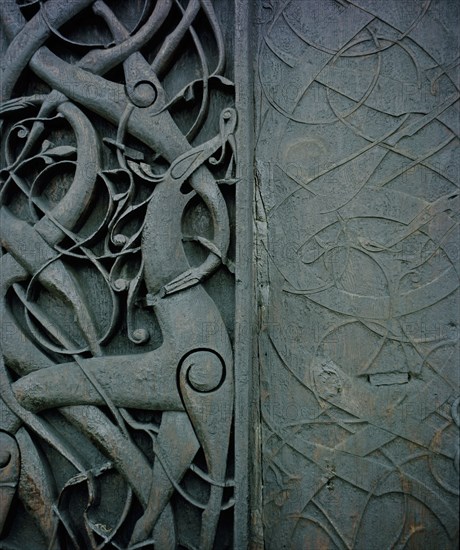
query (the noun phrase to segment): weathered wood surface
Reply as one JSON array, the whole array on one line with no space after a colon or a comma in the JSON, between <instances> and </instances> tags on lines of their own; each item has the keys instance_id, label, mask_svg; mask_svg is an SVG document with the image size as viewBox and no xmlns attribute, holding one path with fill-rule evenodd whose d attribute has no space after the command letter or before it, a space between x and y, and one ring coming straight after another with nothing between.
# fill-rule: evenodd
<instances>
[{"instance_id":1,"label":"weathered wood surface","mask_svg":"<svg viewBox=\"0 0 460 550\"><path fill-rule=\"evenodd\" d=\"M264 536L266 548L449 549L458 547L459 390L458 303L459 270L458 197L459 175L459 6L457 1L294 0L261 3L258 15L259 41L256 68L257 211L259 273L261 400L263 440Z\"/></svg>"},{"instance_id":2,"label":"weathered wood surface","mask_svg":"<svg viewBox=\"0 0 460 550\"><path fill-rule=\"evenodd\" d=\"M2 392L1 437L2 444L1 485L2 548L224 548L232 546L234 497L233 376L236 144L237 118L233 77L234 9L232 3L206 0L173 1L57 0L20 2L5 0L1 6L4 49L1 69L2 177L0 214L2 350L0 380Z\"/></svg>"},{"instance_id":3,"label":"weathered wood surface","mask_svg":"<svg viewBox=\"0 0 460 550\"><path fill-rule=\"evenodd\" d=\"M458 301L459 261L459 8L457 0L2 0L0 220L1 274L0 549L134 548L401 549L449 549L458 547L459 394Z\"/></svg>"}]
</instances>

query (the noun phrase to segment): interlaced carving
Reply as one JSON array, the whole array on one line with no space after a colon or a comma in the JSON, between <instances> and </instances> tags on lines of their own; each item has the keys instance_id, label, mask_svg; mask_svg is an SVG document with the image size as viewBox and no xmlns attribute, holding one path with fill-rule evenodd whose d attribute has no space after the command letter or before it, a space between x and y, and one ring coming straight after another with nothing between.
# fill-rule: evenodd
<instances>
[{"instance_id":1,"label":"interlaced carving","mask_svg":"<svg viewBox=\"0 0 460 550\"><path fill-rule=\"evenodd\" d=\"M259 281L262 322L260 340L265 538L268 548L281 548L288 539L290 548L456 548L458 544L458 355L459 224L458 175L459 88L458 83L458 3L447 0L394 1L352 0L289 0L264 2L259 11L260 39L258 58L258 209L260 270Z\"/></svg>"},{"instance_id":2,"label":"interlaced carving","mask_svg":"<svg viewBox=\"0 0 460 550\"><path fill-rule=\"evenodd\" d=\"M124 2L96 0L56 0L21 2L6 0L2 4L3 29L9 42L2 66L1 89L2 153L0 224L1 233L2 407L1 515L6 547L63 548L213 548L217 531L221 548L230 544L232 511L231 442L233 383L231 305L219 298L219 284L231 293L233 265L228 204L232 202L236 155L234 133L237 122L230 63L224 63L228 40L222 33L221 20L232 15L230 7L218 2L220 13L210 0ZM32 546L24 540L34 532Z\"/></svg>"}]
</instances>

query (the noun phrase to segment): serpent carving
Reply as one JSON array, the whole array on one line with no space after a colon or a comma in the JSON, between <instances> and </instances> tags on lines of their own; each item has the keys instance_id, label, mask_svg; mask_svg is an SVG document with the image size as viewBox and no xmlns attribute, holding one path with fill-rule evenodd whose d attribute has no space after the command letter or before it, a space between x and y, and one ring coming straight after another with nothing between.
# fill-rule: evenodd
<instances>
[{"instance_id":1,"label":"serpent carving","mask_svg":"<svg viewBox=\"0 0 460 550\"><path fill-rule=\"evenodd\" d=\"M204 285L215 276L231 280L231 227L227 204L234 185L236 112L233 106L233 85L225 64L225 40L211 0L139 2L126 9L121 2L97 0L26 2L4 1L2 26L8 41L1 77L3 146L0 205L2 353L0 380L2 392L1 438L6 450L2 456L1 517L7 538L15 529L11 508L15 492L41 532L43 548L177 548L213 548L222 512L233 507L230 452L234 394L232 343L221 310ZM118 472L125 496L109 522L103 523L104 484L109 472ZM69 506L75 487L86 497L79 519ZM52 459L57 453L74 474L63 480L56 473ZM179 80L181 88L172 79L179 62L193 65ZM199 526L186 533L183 507ZM90 31L74 32L71 26L91 19ZM200 37L200 31L212 42L212 62L209 48ZM187 235L187 222L195 232Z\"/></svg>"}]
</instances>

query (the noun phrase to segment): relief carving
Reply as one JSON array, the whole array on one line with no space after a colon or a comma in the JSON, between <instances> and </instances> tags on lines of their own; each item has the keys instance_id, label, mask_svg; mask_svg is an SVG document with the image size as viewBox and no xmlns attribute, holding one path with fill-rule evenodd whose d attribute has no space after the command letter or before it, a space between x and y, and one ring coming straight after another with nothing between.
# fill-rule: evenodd
<instances>
[{"instance_id":1,"label":"relief carving","mask_svg":"<svg viewBox=\"0 0 460 550\"><path fill-rule=\"evenodd\" d=\"M457 3L446 1L376 2L372 0L270 1L260 6L257 96L257 204L259 272L261 399L263 440L264 536L267 548L456 548L458 544L458 425L459 403L458 298L459 276L458 232L459 114Z\"/></svg>"},{"instance_id":2,"label":"relief carving","mask_svg":"<svg viewBox=\"0 0 460 550\"><path fill-rule=\"evenodd\" d=\"M459 161L458 4L455 0L273 0L250 3L211 0L3 0L2 9L0 216L1 346L0 367L0 549L245 548L248 532L254 548L403 549L458 548L459 464ZM252 332L258 331L257 358L251 369ZM252 276L257 281L257 309L252 307ZM254 206L249 172L255 163Z\"/></svg>"},{"instance_id":3,"label":"relief carving","mask_svg":"<svg viewBox=\"0 0 460 550\"><path fill-rule=\"evenodd\" d=\"M233 308L234 234L233 209L236 159L235 129L237 124L232 77L232 5L212 0L122 2L114 0L5 1L2 5L2 24L6 39L1 78L2 165L0 206L2 355L0 372L1 396L1 548L207 548L231 546L233 495Z\"/></svg>"}]
</instances>

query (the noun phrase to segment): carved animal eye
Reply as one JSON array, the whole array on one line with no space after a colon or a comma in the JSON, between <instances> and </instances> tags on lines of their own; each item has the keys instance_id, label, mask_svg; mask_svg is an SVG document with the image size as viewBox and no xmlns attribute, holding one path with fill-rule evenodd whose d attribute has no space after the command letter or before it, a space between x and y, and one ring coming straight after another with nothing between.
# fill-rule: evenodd
<instances>
[{"instance_id":1,"label":"carved animal eye","mask_svg":"<svg viewBox=\"0 0 460 550\"><path fill-rule=\"evenodd\" d=\"M143 107L147 107L152 105L155 101L157 97L157 90L155 86L151 81L143 80L138 82L134 85L133 90L131 95L131 99L136 106Z\"/></svg>"}]
</instances>

